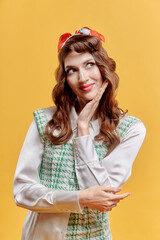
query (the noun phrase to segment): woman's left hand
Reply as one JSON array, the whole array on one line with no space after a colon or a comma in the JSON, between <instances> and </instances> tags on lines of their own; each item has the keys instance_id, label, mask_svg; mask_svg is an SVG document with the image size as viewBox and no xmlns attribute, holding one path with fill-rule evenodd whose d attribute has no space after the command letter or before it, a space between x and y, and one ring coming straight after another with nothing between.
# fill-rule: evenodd
<instances>
[{"instance_id":1,"label":"woman's left hand","mask_svg":"<svg viewBox=\"0 0 160 240\"><path fill-rule=\"evenodd\" d=\"M91 120L96 111L102 96L108 84L108 82L106 81L104 81L100 90L94 99L93 99L88 103L85 106L80 113L78 117L77 124L78 132L78 136L84 135L88 135L89 133L89 123Z\"/></svg>"}]
</instances>

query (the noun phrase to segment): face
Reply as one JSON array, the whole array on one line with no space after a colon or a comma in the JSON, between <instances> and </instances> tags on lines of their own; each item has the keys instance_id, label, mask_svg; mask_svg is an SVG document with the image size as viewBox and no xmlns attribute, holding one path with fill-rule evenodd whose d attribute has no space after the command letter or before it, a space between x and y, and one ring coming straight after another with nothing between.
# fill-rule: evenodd
<instances>
[{"instance_id":1,"label":"face","mask_svg":"<svg viewBox=\"0 0 160 240\"><path fill-rule=\"evenodd\" d=\"M97 94L102 85L103 80L99 69L93 57L89 52L83 53L78 53L74 51L71 51L66 57L64 61L64 65L66 74L66 79L68 84L72 90L77 96L79 102L83 102L85 104L89 101L93 99Z\"/></svg>"}]
</instances>

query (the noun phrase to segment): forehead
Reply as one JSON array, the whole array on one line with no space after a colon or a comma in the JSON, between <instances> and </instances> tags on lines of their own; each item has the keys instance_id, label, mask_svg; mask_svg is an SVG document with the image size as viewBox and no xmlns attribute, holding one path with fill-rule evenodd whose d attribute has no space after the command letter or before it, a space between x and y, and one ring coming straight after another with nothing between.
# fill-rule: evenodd
<instances>
[{"instance_id":1,"label":"forehead","mask_svg":"<svg viewBox=\"0 0 160 240\"><path fill-rule=\"evenodd\" d=\"M65 67L69 65L74 65L79 63L79 64L84 62L90 59L93 59L94 61L93 55L88 52L78 53L74 51L70 52L65 58L64 61L64 65Z\"/></svg>"}]
</instances>

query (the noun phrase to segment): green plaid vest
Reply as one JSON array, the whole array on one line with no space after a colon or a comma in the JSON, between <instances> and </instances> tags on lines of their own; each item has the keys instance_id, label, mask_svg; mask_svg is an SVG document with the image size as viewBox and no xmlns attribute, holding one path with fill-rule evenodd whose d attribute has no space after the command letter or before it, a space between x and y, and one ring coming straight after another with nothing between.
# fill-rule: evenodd
<instances>
[{"instance_id":1,"label":"green plaid vest","mask_svg":"<svg viewBox=\"0 0 160 240\"><path fill-rule=\"evenodd\" d=\"M35 116L39 132L44 143L44 149L41 166L40 173L40 182L48 188L55 189L72 191L79 190L75 172L75 165L73 153L73 147L72 142L60 145L54 145L49 141L45 138L44 132L46 124L49 120L46 113L44 108L34 111L34 116ZM65 239L68 240L111 240L112 238L110 231L109 222L108 212L100 213L102 212L92 210L87 207L83 208L83 214L75 213L71 213L69 220L66 234ZM140 119L130 116L125 116L117 128L118 132L121 138L132 124ZM97 153L99 157L100 163L107 153L107 147L100 142L96 142L95 147Z\"/></svg>"}]
</instances>

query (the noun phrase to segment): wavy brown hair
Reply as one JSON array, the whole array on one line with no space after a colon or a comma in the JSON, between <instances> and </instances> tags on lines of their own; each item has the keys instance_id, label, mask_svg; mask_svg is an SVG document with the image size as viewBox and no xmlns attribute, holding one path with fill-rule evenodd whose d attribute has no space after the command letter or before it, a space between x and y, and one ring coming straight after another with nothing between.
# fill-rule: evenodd
<instances>
[{"instance_id":1,"label":"wavy brown hair","mask_svg":"<svg viewBox=\"0 0 160 240\"><path fill-rule=\"evenodd\" d=\"M127 113L118 107L118 103L115 98L119 84L119 77L115 72L116 68L116 64L114 60L108 56L106 50L102 47L102 43L100 39L94 36L85 35L79 34L81 35L75 35L69 38L58 54L59 64L55 74L57 82L52 92L52 98L56 106L56 110L52 117L52 119L47 123L45 131L46 136L54 145L58 145L66 143L72 137L72 133L70 117L71 106L76 106L77 102L77 97L67 83L66 78L66 74L64 68L64 62L65 58L71 51L75 51L78 53L89 52L93 57L101 73L103 80L108 80L108 85L100 101L98 109L98 118L101 123L100 130L99 134L94 137L97 142L101 140L105 142L109 148L110 153L116 145L120 142L120 139L116 129L120 119ZM55 129L60 130L58 136L55 136L54 133Z\"/></svg>"}]
</instances>

